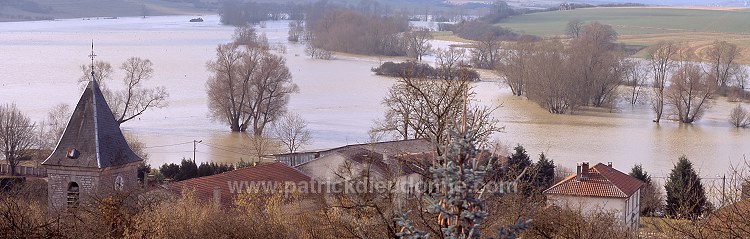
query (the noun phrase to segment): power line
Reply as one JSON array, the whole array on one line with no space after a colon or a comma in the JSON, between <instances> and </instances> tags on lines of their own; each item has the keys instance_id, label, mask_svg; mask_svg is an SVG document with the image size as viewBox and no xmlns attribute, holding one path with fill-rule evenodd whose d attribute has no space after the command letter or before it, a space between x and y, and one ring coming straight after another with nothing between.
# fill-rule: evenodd
<instances>
[{"instance_id":1,"label":"power line","mask_svg":"<svg viewBox=\"0 0 750 239\"><path fill-rule=\"evenodd\" d=\"M192 143L192 141L188 142L186 142L173 144L163 145L152 146L144 147L142 148L154 148L167 147L181 145Z\"/></svg>"},{"instance_id":2,"label":"power line","mask_svg":"<svg viewBox=\"0 0 750 239\"><path fill-rule=\"evenodd\" d=\"M228 152L240 155L251 157L253 157L254 156L244 153L238 152L231 150L226 149L219 146L212 145L207 143L200 143L207 146L213 148Z\"/></svg>"}]
</instances>

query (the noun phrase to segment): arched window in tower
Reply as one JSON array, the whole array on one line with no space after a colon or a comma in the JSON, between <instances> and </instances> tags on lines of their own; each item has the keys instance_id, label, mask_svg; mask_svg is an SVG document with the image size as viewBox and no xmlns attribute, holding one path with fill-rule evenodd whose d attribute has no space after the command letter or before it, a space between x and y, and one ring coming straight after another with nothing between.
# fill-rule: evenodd
<instances>
[{"instance_id":1,"label":"arched window in tower","mask_svg":"<svg viewBox=\"0 0 750 239\"><path fill-rule=\"evenodd\" d=\"M114 184L114 189L117 191L123 191L124 187L124 180L122 176L121 175L117 175L119 176L116 176Z\"/></svg>"},{"instance_id":2,"label":"arched window in tower","mask_svg":"<svg viewBox=\"0 0 750 239\"><path fill-rule=\"evenodd\" d=\"M79 185L75 182L70 182L68 186L67 195L67 203L68 207L75 208L78 206L79 200Z\"/></svg>"}]
</instances>

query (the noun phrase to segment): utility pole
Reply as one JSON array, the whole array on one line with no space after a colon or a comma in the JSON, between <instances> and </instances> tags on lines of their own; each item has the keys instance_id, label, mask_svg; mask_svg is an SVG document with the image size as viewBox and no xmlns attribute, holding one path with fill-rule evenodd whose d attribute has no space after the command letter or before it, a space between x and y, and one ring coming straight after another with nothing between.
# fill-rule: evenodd
<instances>
[{"instance_id":1,"label":"utility pole","mask_svg":"<svg viewBox=\"0 0 750 239\"><path fill-rule=\"evenodd\" d=\"M194 152L192 153L194 153L193 157L194 155L193 160L195 164L196 162L196 155L197 147L197 143L201 143L203 141L201 140L193 140L194 146Z\"/></svg>"}]
</instances>

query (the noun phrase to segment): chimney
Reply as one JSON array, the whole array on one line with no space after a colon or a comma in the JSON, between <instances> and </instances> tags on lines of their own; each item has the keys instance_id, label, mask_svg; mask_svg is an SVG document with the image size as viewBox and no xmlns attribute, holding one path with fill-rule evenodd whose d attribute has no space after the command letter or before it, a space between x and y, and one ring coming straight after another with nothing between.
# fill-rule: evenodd
<instances>
[{"instance_id":1,"label":"chimney","mask_svg":"<svg viewBox=\"0 0 750 239\"><path fill-rule=\"evenodd\" d=\"M612 172L612 168L613 170L612 166L612 162L608 162L607 164L608 168L608 172Z\"/></svg>"},{"instance_id":2,"label":"chimney","mask_svg":"<svg viewBox=\"0 0 750 239\"><path fill-rule=\"evenodd\" d=\"M586 178L589 176L589 162L583 162L581 165L581 177Z\"/></svg>"},{"instance_id":3,"label":"chimney","mask_svg":"<svg viewBox=\"0 0 750 239\"><path fill-rule=\"evenodd\" d=\"M577 163L576 179L579 180L581 179L581 163Z\"/></svg>"},{"instance_id":4,"label":"chimney","mask_svg":"<svg viewBox=\"0 0 750 239\"><path fill-rule=\"evenodd\" d=\"M220 208L221 204L221 192L219 187L217 186L216 185L213 189L213 197L214 205L216 208Z\"/></svg>"}]
</instances>

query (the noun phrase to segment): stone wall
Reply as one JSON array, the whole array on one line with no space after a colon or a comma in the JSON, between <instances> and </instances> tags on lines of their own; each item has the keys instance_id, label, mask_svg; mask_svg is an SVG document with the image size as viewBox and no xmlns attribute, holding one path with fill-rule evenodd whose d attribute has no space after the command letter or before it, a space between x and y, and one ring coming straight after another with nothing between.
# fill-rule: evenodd
<instances>
[{"instance_id":1,"label":"stone wall","mask_svg":"<svg viewBox=\"0 0 750 239\"><path fill-rule=\"evenodd\" d=\"M49 205L51 209L58 209L67 207L67 199L68 187L71 182L76 182L79 186L79 198L81 203L85 203L86 199L95 193L100 180L99 173L94 171L76 171L68 170L48 169L48 189Z\"/></svg>"}]
</instances>

